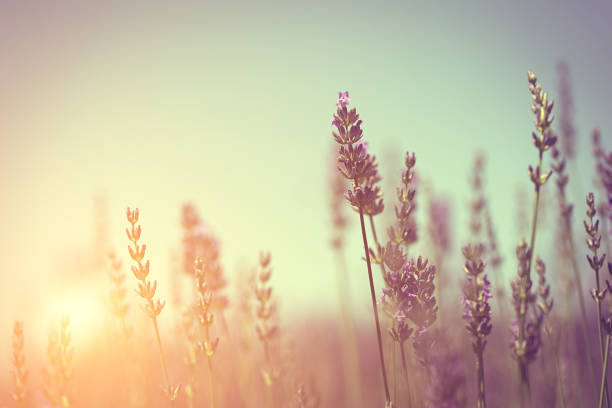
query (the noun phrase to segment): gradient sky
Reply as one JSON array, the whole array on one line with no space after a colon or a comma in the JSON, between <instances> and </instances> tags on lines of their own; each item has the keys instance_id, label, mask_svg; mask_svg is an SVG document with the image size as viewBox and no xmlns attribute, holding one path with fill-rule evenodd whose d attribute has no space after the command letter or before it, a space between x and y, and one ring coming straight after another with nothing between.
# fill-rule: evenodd
<instances>
[{"instance_id":1,"label":"gradient sky","mask_svg":"<svg viewBox=\"0 0 612 408\"><path fill-rule=\"evenodd\" d=\"M593 126L599 126L609 147L612 130L612 54L610 50L612 5L603 1L449 1L345 3L317 2L96 2L0 2L0 188L3 194L0 215L0 327L7 338L13 319L36 320L42 331L61 310L72 308L94 295L80 292L93 272L81 266L92 251L94 197L104 195L108 203L108 230L111 240L126 262L125 206L140 206L144 240L148 245L153 277L160 280L161 297L167 297L168 252L180 243L179 212L182 202L191 200L222 241L224 262L231 280L238 266L254 262L260 249L271 250L275 269L273 283L278 291L285 316L327 312L325 308L335 308L335 278L329 242L327 181L332 140L330 124L338 91L347 89L362 118L365 138L381 160L383 175L400 166L403 150L416 151L419 173L453 201L459 243L464 242L468 175L475 150L487 154L487 189L510 272L513 268L512 249L516 239L514 199L517 184L530 188L525 168L538 156L529 139L532 127L525 71L533 69L554 98L557 92L556 61L563 59L569 62L576 108L575 121L580 138L578 165L584 190L591 188L588 134ZM367 313L369 299L353 212L349 267L357 311Z\"/></svg>"}]
</instances>

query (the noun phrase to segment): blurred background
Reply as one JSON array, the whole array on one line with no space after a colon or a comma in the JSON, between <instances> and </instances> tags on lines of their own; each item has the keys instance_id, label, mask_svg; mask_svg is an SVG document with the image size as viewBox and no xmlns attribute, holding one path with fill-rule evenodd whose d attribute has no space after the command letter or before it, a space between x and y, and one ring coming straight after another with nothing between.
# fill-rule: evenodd
<instances>
[{"instance_id":1,"label":"blurred background","mask_svg":"<svg viewBox=\"0 0 612 408\"><path fill-rule=\"evenodd\" d=\"M69 314L77 350L101 330L108 287L106 253L113 248L128 266L125 207L140 207L143 238L161 299L170 299L173 258L181 249L181 205L191 201L221 243L221 258L232 293L242 270L256 264L259 250L271 250L281 321L288 328L318 317L335 319L339 311L331 238L329 191L333 142L330 125L338 91L347 90L363 121L364 137L379 159L386 199L391 203L405 151L416 152L419 181L451 204L452 253L458 280L463 278L460 248L468 239L469 176L475 152L482 152L486 160L485 187L505 260L504 280L515 274L514 246L519 238L517 198L521 190L532 200L526 167L538 158L530 137L533 126L525 71L534 70L554 100L558 96L559 60L567 63L573 96L577 149L572 190L578 198L594 188L589 136L592 127L600 127L604 146L611 144L612 58L610 51L612 4L604 0L574 1L353 2L160 2L28 2L8 0L0 3L0 183L2 206L0 213L0 334L0 366L8 368L10 336L14 319L25 321L28 356L40 361L48 332L63 312ZM346 248L353 311L369 330L371 308L356 214L350 211ZM174 309L170 306L160 317L160 326L170 328ZM127 280L129 302L137 303L132 275ZM580 198L574 220L579 226L584 212ZM423 200L417 215L424 223L426 212Z\"/></svg>"}]
</instances>

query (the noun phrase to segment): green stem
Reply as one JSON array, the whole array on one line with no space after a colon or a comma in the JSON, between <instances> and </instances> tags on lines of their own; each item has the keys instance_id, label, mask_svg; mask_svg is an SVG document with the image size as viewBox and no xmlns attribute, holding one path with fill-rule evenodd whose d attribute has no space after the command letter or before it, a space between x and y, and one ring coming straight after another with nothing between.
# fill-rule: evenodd
<instances>
[{"instance_id":1,"label":"green stem","mask_svg":"<svg viewBox=\"0 0 612 408\"><path fill-rule=\"evenodd\" d=\"M584 340L591 379L594 387L596 387L595 372L591 347L590 337L588 333L588 322L582 284L578 265L576 256L575 243L574 245L573 235L569 219L566 219L565 222L567 237L570 247L571 256L570 257L573 270L579 298L582 321L582 327Z\"/></svg>"},{"instance_id":2,"label":"green stem","mask_svg":"<svg viewBox=\"0 0 612 408\"><path fill-rule=\"evenodd\" d=\"M478 387L478 399L477 408L486 408L485 391L485 379L484 374L483 353L482 349L477 353L477 365Z\"/></svg>"},{"instance_id":3,"label":"green stem","mask_svg":"<svg viewBox=\"0 0 612 408\"><path fill-rule=\"evenodd\" d=\"M535 183L535 192L533 204L533 212L531 228L531 234L529 248L529 256L527 262L527 272L525 278L523 278L523 290L528 287L527 283L531 280L531 268L534 251L540 196L540 186L539 181ZM519 362L519 369L521 384L521 398L524 398L525 392L526 390L529 397L530 389L528 373L528 368L524 361L520 357ZM522 344L525 340L525 318L526 310L522 310L521 316L519 318L519 342ZM539 150L538 163L536 169L541 170L543 154L543 150ZM526 308L525 299L522 299L522 308Z\"/></svg>"},{"instance_id":4,"label":"green stem","mask_svg":"<svg viewBox=\"0 0 612 408\"><path fill-rule=\"evenodd\" d=\"M600 347L600 353L602 368L604 365L604 356L605 352L604 347L603 333L601 325L601 319L602 315L601 310L601 300L596 299L597 307L597 319L598 335ZM604 368L602 372L602 376L604 377L604 385L606 397L606 406L610 408L609 397L607 382L607 374ZM595 269L596 281L596 285L597 295L599 296L600 291L601 287L600 282L599 269ZM593 256L596 260L598 255L596 248L593 252ZM592 218L591 221L592 224Z\"/></svg>"},{"instance_id":5,"label":"green stem","mask_svg":"<svg viewBox=\"0 0 612 408\"><path fill-rule=\"evenodd\" d=\"M214 408L215 405L214 400L214 380L213 375L212 356L211 356L207 354L208 371L209 377L210 404L210 408ZM210 343L210 335L209 328L208 324L205 328L206 342Z\"/></svg>"},{"instance_id":6,"label":"green stem","mask_svg":"<svg viewBox=\"0 0 612 408\"><path fill-rule=\"evenodd\" d=\"M408 401L408 408L411 408L413 405L413 396L411 384L408 377L408 371L405 352L403 343L399 344L399 345L401 357L403 372L405 380L407 385Z\"/></svg>"},{"instance_id":7,"label":"green stem","mask_svg":"<svg viewBox=\"0 0 612 408\"><path fill-rule=\"evenodd\" d=\"M393 384L393 400L396 406L400 404L399 403L397 397L397 384L396 363L396 354L397 342L393 341L392 358L392 362Z\"/></svg>"},{"instance_id":8,"label":"green stem","mask_svg":"<svg viewBox=\"0 0 612 408\"><path fill-rule=\"evenodd\" d=\"M607 368L609 349L610 340L610 336L609 333L606 337L606 341L604 357L603 366L603 370L601 378L600 392L599 397L599 401L598 408L602 408L603 404L604 388L605 390L606 379L605 375Z\"/></svg>"},{"instance_id":9,"label":"green stem","mask_svg":"<svg viewBox=\"0 0 612 408\"><path fill-rule=\"evenodd\" d=\"M390 396L385 365L384 356L382 345L382 338L381 334L378 310L376 301L376 297L372 273L369 250L366 233L364 219L363 210L359 208L360 223L363 241L368 273L371 297L372 305L375 319L377 335L379 355L383 379L386 402L390 402Z\"/></svg>"}]
</instances>

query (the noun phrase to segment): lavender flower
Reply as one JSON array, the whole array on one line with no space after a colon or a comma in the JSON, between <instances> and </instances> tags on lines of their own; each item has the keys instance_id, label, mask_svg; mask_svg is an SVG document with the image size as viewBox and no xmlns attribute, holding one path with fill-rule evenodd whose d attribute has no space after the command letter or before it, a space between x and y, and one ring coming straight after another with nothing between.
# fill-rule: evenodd
<instances>
[{"instance_id":1,"label":"lavender flower","mask_svg":"<svg viewBox=\"0 0 612 408\"><path fill-rule=\"evenodd\" d=\"M182 208L182 218L181 222L183 227L183 263L185 272L194 275L194 265L197 259L201 259L208 288L214 295L214 300L211 308L216 311L221 311L227 308L229 302L227 296L220 293L227 285L227 283L220 262L220 250L221 246L219 241L205 222L200 217L196 208L191 203L185 203Z\"/></svg>"},{"instance_id":2,"label":"lavender flower","mask_svg":"<svg viewBox=\"0 0 612 408\"><path fill-rule=\"evenodd\" d=\"M538 161L535 167L529 165L528 174L534 186L535 195L529 247L522 242L517 249L517 256L519 261L518 274L518 279L512 282L513 296L513 302L517 316L518 330L512 344L513 351L518 361L521 378L521 402L524 403L525 391L529 392L528 364L531 358L527 354L527 346L530 340L528 327L527 310L533 296L531 292L531 275L532 257L534 251L541 187L547 182L553 171L542 172L543 157L544 153L555 145L557 139L551 130L553 101L549 100L547 93L543 91L534 73L528 70L528 88L533 100L531 109L535 116L534 123L536 131L531 133L534 145L538 150Z\"/></svg>"},{"instance_id":3,"label":"lavender flower","mask_svg":"<svg viewBox=\"0 0 612 408\"><path fill-rule=\"evenodd\" d=\"M486 275L483 274L486 264L482 259L484 248L483 244L465 246L462 251L466 261L464 265L464 270L466 274L466 280L463 287L463 295L462 302L464 306L464 310L463 319L467 321L466 329L474 339L472 346L477 358L478 402L478 407L482 408L486 407L485 393L483 355L484 350L487 343L485 339L490 333L492 328L491 319L491 309L489 303L491 297L491 285Z\"/></svg>"},{"instance_id":4,"label":"lavender flower","mask_svg":"<svg viewBox=\"0 0 612 408\"><path fill-rule=\"evenodd\" d=\"M348 91L344 91L346 92L339 92L338 95L338 99L336 103L336 106L343 108L349 105L349 95Z\"/></svg>"},{"instance_id":5,"label":"lavender flower","mask_svg":"<svg viewBox=\"0 0 612 408\"><path fill-rule=\"evenodd\" d=\"M491 332L491 309L488 301L492 298L491 291L491 285L486 275L483 274L486 264L482 259L482 254L484 250L484 246L480 244L475 246L469 245L463 248L463 254L466 259L464 266L464 270L466 274L466 282L464 283L463 290L464 295L462 301L464 308L463 320L468 321L467 330L475 339L475 346L483 349L486 344L485 338Z\"/></svg>"},{"instance_id":6,"label":"lavender flower","mask_svg":"<svg viewBox=\"0 0 612 408\"><path fill-rule=\"evenodd\" d=\"M360 120L355 108L347 111L348 100L346 104L342 103L334 116L333 125L337 128L332 133L337 143L341 145L338 154L339 172L353 182L353 188L347 192L346 197L355 212L360 210L367 215L376 215L381 213L384 208L381 196L380 187L376 185L380 179L376 157L367 153L367 143L360 142L363 133Z\"/></svg>"},{"instance_id":7,"label":"lavender flower","mask_svg":"<svg viewBox=\"0 0 612 408\"><path fill-rule=\"evenodd\" d=\"M520 363L520 367L523 368L522 375L526 375L526 368L531 362L535 361L540 349L541 340L540 331L541 321L536 309L537 296L532 292L532 282L530 278L527 274L527 264L531 256L531 252L524 240L517 245L516 254L519 263L518 270L518 277L511 282L512 292L512 303L514 307L517 318L513 321L511 329L512 337L510 344L512 355Z\"/></svg>"},{"instance_id":8,"label":"lavender flower","mask_svg":"<svg viewBox=\"0 0 612 408\"><path fill-rule=\"evenodd\" d=\"M414 199L416 191L412 186L414 182L415 173L414 169L416 162L415 154L406 152L404 163L406 168L402 173L402 186L397 189L398 205L395 205L396 225L389 227L387 231L390 239L407 247L417 241L417 233L416 222L413 214L416 208Z\"/></svg>"},{"instance_id":9,"label":"lavender flower","mask_svg":"<svg viewBox=\"0 0 612 408\"><path fill-rule=\"evenodd\" d=\"M600 270L604 264L605 260L606 254L598 255L602 237L599 231L599 220L594 220L597 213L595 206L595 201L593 193L588 193L586 199L587 208L586 213L589 222L584 221L585 230L587 234L586 243L591 255L587 254L586 257L591 268L595 273L595 277L596 287L591 290L591 294L597 306L597 316L600 350L601 362L603 367L606 353L604 345L604 337L601 324L602 318L602 302L606 294L608 288L601 288L600 274ZM602 386L606 391L606 398L608 399L608 391L606 375L605 371L603 371Z\"/></svg>"},{"instance_id":10,"label":"lavender flower","mask_svg":"<svg viewBox=\"0 0 612 408\"><path fill-rule=\"evenodd\" d=\"M339 172L352 182L352 188L347 192L346 197L353 209L359 213L361 230L365 254L373 312L375 319L379 356L387 407L391 405L391 399L387 379L381 332L370 258L370 249L368 245L364 219L364 214L369 216L371 221L373 216L381 213L384 208L379 187L375 184L381 179L378 173L376 159L367 153L367 144L359 143L363 135L360 120L355 108L348 110L348 92L339 92L338 107L333 119L332 124L336 129L332 131L333 138L341 145L338 154Z\"/></svg>"}]
</instances>

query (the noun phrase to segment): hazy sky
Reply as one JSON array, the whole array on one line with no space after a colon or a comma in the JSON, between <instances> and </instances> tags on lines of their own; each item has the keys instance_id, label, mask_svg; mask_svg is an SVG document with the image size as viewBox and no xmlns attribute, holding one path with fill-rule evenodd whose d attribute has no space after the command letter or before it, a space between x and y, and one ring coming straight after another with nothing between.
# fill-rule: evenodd
<instances>
[{"instance_id":1,"label":"hazy sky","mask_svg":"<svg viewBox=\"0 0 612 408\"><path fill-rule=\"evenodd\" d=\"M144 242L148 243L153 277L159 279L161 296L168 297L168 252L180 243L179 212L182 202L191 200L222 241L224 261L231 280L237 266L255 261L260 248L271 250L275 271L273 281L287 317L293 312L324 312L324 307L335 307L335 278L329 242L327 181L332 140L330 125L338 90L350 90L352 104L361 113L365 137L382 160L382 170L399 168L404 150L416 151L418 171L440 193L450 196L461 232L454 251L465 236L467 181L474 151L481 150L487 155L487 189L510 272L513 268L512 248L516 238L514 198L517 184L530 188L525 168L537 157L529 137L532 127L525 71L533 69L554 98L557 92L556 62L564 58L570 66L580 141L578 162L584 184L590 181L588 134L593 126L599 126L608 145L612 131L612 54L610 50L612 5L603 1L450 1L345 3L317 2L110 2L101 3L4 1L0 3L0 185L3 200L0 215L0 327L7 337L13 319L35 320L44 327L57 312L102 293L75 294L93 272L80 269L91 252L94 225L93 198L103 194L108 200L108 231L114 245L127 263L124 207L140 206ZM350 267L356 310L367 313L369 301L355 214L351 212ZM106 290L104 276L96 289Z\"/></svg>"}]
</instances>

